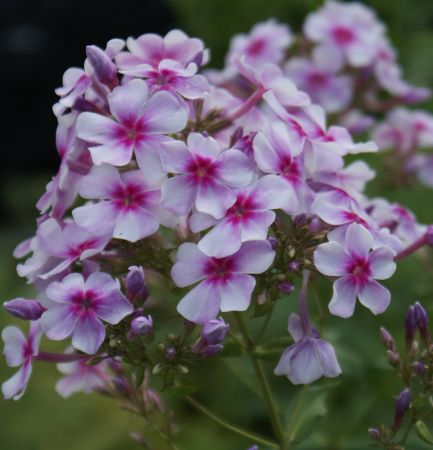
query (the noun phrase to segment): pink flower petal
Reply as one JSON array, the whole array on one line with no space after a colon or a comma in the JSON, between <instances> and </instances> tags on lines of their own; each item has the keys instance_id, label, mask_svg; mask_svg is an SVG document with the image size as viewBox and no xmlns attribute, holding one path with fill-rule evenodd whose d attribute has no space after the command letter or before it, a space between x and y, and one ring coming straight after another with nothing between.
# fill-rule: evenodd
<instances>
[{"instance_id":1,"label":"pink flower petal","mask_svg":"<svg viewBox=\"0 0 433 450\"><path fill-rule=\"evenodd\" d=\"M201 239L198 244L198 248L204 253L209 256L220 258L234 254L241 248L241 233L239 224L233 224L226 220L224 220L218 224Z\"/></svg>"},{"instance_id":2,"label":"pink flower petal","mask_svg":"<svg viewBox=\"0 0 433 450\"><path fill-rule=\"evenodd\" d=\"M21 398L25 391L32 372L32 364L28 363L22 366L12 377L2 384L2 391L3 395L6 400L11 399L18 400Z\"/></svg>"},{"instance_id":3,"label":"pink flower petal","mask_svg":"<svg viewBox=\"0 0 433 450\"><path fill-rule=\"evenodd\" d=\"M237 311L245 311L248 307L251 301L251 296L256 283L254 277L247 275L232 275L220 289L221 297L221 304L220 308L222 312Z\"/></svg>"},{"instance_id":4,"label":"pink flower petal","mask_svg":"<svg viewBox=\"0 0 433 450\"><path fill-rule=\"evenodd\" d=\"M247 274L260 274L267 270L273 262L275 255L275 253L268 241L251 241L243 244L239 252L232 256L236 266L234 273Z\"/></svg>"},{"instance_id":5,"label":"pink flower petal","mask_svg":"<svg viewBox=\"0 0 433 450\"><path fill-rule=\"evenodd\" d=\"M80 317L73 332L72 341L72 345L77 349L88 354L95 354L104 340L105 336L105 328L101 321L92 313L88 313Z\"/></svg>"},{"instance_id":6,"label":"pink flower petal","mask_svg":"<svg viewBox=\"0 0 433 450\"><path fill-rule=\"evenodd\" d=\"M196 244L190 243L183 243L179 248L177 253L176 262L171 271L172 278L176 285L180 287L184 287L195 283L201 280L205 277L205 271L204 273L205 266L209 258L199 250Z\"/></svg>"},{"instance_id":7,"label":"pink flower petal","mask_svg":"<svg viewBox=\"0 0 433 450\"><path fill-rule=\"evenodd\" d=\"M223 218L228 208L234 204L236 200L236 196L229 188L217 181L210 181L205 183L201 183L198 188L195 204L198 211L208 214L217 219Z\"/></svg>"},{"instance_id":8,"label":"pink flower petal","mask_svg":"<svg viewBox=\"0 0 433 450\"><path fill-rule=\"evenodd\" d=\"M116 131L121 127L111 119L105 116L96 113L88 112L83 112L78 117L76 127L77 136L81 139L92 143L105 144L109 144L113 142L113 137Z\"/></svg>"},{"instance_id":9,"label":"pink flower petal","mask_svg":"<svg viewBox=\"0 0 433 450\"><path fill-rule=\"evenodd\" d=\"M386 247L379 247L370 254L369 259L370 266L372 273L372 278L382 280L390 278L394 273L396 269L396 264L394 261L394 252Z\"/></svg>"},{"instance_id":10,"label":"pink flower petal","mask_svg":"<svg viewBox=\"0 0 433 450\"><path fill-rule=\"evenodd\" d=\"M241 151L233 149L229 149L222 153L217 160L219 164L218 169L218 176L222 179L224 183L232 187L241 187L245 186L251 182L253 175L251 164L247 156Z\"/></svg>"},{"instance_id":11,"label":"pink flower petal","mask_svg":"<svg viewBox=\"0 0 433 450\"><path fill-rule=\"evenodd\" d=\"M46 294L48 298L58 303L67 304L73 303L73 298L74 294L82 292L84 290L85 286L84 280L81 274L76 273L72 273L63 278L62 282L55 281L49 284L46 290Z\"/></svg>"},{"instance_id":12,"label":"pink flower petal","mask_svg":"<svg viewBox=\"0 0 433 450\"><path fill-rule=\"evenodd\" d=\"M161 202L162 206L175 213L182 215L186 215L191 209L195 200L196 189L191 179L188 175L180 175L169 179L161 188Z\"/></svg>"},{"instance_id":13,"label":"pink flower petal","mask_svg":"<svg viewBox=\"0 0 433 450\"><path fill-rule=\"evenodd\" d=\"M185 172L188 165L193 159L187 147L183 141L175 140L171 140L161 144L158 153L161 159L162 166L166 172L171 173L175 173L179 174Z\"/></svg>"},{"instance_id":14,"label":"pink flower petal","mask_svg":"<svg viewBox=\"0 0 433 450\"><path fill-rule=\"evenodd\" d=\"M190 152L194 154L199 155L205 158L216 159L221 151L216 140L211 137L206 137L199 133L194 132L189 134L187 140L187 144Z\"/></svg>"},{"instance_id":15,"label":"pink flower petal","mask_svg":"<svg viewBox=\"0 0 433 450\"><path fill-rule=\"evenodd\" d=\"M48 338L54 340L62 340L71 335L80 316L68 305L57 305L52 307L43 314L41 318L41 328Z\"/></svg>"},{"instance_id":16,"label":"pink flower petal","mask_svg":"<svg viewBox=\"0 0 433 450\"><path fill-rule=\"evenodd\" d=\"M117 218L113 232L113 237L119 239L123 239L131 242L135 242L156 232L159 228L159 224L155 218L152 215L141 209L121 211Z\"/></svg>"},{"instance_id":17,"label":"pink flower petal","mask_svg":"<svg viewBox=\"0 0 433 450\"><path fill-rule=\"evenodd\" d=\"M367 258L370 250L373 244L373 237L369 231L362 225L356 223L352 223L348 228L346 234L345 242L346 248L348 252L351 256L355 256L361 258Z\"/></svg>"},{"instance_id":18,"label":"pink flower petal","mask_svg":"<svg viewBox=\"0 0 433 450\"><path fill-rule=\"evenodd\" d=\"M20 329L14 326L8 326L4 328L1 335L4 342L4 346L3 355L5 356L8 367L16 367L22 365L24 361L24 350L27 343L27 339L26 338Z\"/></svg>"},{"instance_id":19,"label":"pink flower petal","mask_svg":"<svg viewBox=\"0 0 433 450\"><path fill-rule=\"evenodd\" d=\"M215 285L209 282L203 281L185 295L178 304L177 309L180 314L187 319L195 323L204 323L216 317L220 308L221 298L219 288Z\"/></svg>"},{"instance_id":20,"label":"pink flower petal","mask_svg":"<svg viewBox=\"0 0 433 450\"><path fill-rule=\"evenodd\" d=\"M342 246L336 242L329 242L319 245L314 254L314 262L317 269L323 274L329 276L340 276L345 274L347 265L350 261L350 257Z\"/></svg>"},{"instance_id":21,"label":"pink flower petal","mask_svg":"<svg viewBox=\"0 0 433 450\"><path fill-rule=\"evenodd\" d=\"M90 233L97 235L106 235L112 233L118 213L113 204L109 201L101 201L101 202L90 204L76 208L72 212L73 218L78 225Z\"/></svg>"},{"instance_id":22,"label":"pink flower petal","mask_svg":"<svg viewBox=\"0 0 433 450\"><path fill-rule=\"evenodd\" d=\"M78 186L80 195L86 199L107 199L112 198L113 190L122 183L119 173L113 166L106 164L94 167L93 167L87 176L84 176L80 181Z\"/></svg>"},{"instance_id":23,"label":"pink flower petal","mask_svg":"<svg viewBox=\"0 0 433 450\"><path fill-rule=\"evenodd\" d=\"M329 311L334 315L345 318L352 316L354 312L357 294L357 289L356 285L352 282L350 276L345 276L335 281L333 287L333 295L331 300L329 304Z\"/></svg>"},{"instance_id":24,"label":"pink flower petal","mask_svg":"<svg viewBox=\"0 0 433 450\"><path fill-rule=\"evenodd\" d=\"M187 120L187 114L185 108L174 95L168 92L156 92L150 99L145 108L143 116L146 126L146 132L154 134L168 134L180 131L186 126Z\"/></svg>"},{"instance_id":25,"label":"pink flower petal","mask_svg":"<svg viewBox=\"0 0 433 450\"><path fill-rule=\"evenodd\" d=\"M148 95L148 89L145 81L138 79L134 79L126 84L116 87L108 96L108 101L111 113L122 124L128 124L135 123L141 115L146 104Z\"/></svg>"},{"instance_id":26,"label":"pink flower petal","mask_svg":"<svg viewBox=\"0 0 433 450\"><path fill-rule=\"evenodd\" d=\"M360 287L358 295L361 303L371 311L375 315L383 313L388 307L391 299L391 295L388 289L387 289L373 279L366 284Z\"/></svg>"},{"instance_id":27,"label":"pink flower petal","mask_svg":"<svg viewBox=\"0 0 433 450\"><path fill-rule=\"evenodd\" d=\"M109 164L116 166L123 166L129 163L132 157L133 153L133 143L125 144L118 142L114 142L107 144L94 147L89 147L89 151L91 155L93 163L96 165L100 165L104 163Z\"/></svg>"}]
</instances>

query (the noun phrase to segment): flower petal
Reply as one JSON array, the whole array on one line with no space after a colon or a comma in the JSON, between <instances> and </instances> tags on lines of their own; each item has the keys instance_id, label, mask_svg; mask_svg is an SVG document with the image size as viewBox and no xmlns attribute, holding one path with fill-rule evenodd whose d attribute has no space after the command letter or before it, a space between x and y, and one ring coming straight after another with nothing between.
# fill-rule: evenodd
<instances>
[{"instance_id":1,"label":"flower petal","mask_svg":"<svg viewBox=\"0 0 433 450\"><path fill-rule=\"evenodd\" d=\"M195 283L201 280L205 277L205 267L210 258L199 250L196 244L190 243L183 243L179 248L177 253L176 262L171 271L172 278L176 285L180 287L184 287Z\"/></svg>"},{"instance_id":2,"label":"flower petal","mask_svg":"<svg viewBox=\"0 0 433 450\"><path fill-rule=\"evenodd\" d=\"M54 340L62 340L69 336L73 332L79 317L79 316L70 305L57 305L52 307L43 314L41 318L41 328L48 338Z\"/></svg>"},{"instance_id":3,"label":"flower petal","mask_svg":"<svg viewBox=\"0 0 433 450\"><path fill-rule=\"evenodd\" d=\"M217 160L219 164L218 173L219 178L223 180L223 182L231 187L242 187L247 185L251 182L253 175L251 164L247 156L239 150L234 149L230 149L221 153L221 154Z\"/></svg>"},{"instance_id":4,"label":"flower petal","mask_svg":"<svg viewBox=\"0 0 433 450\"><path fill-rule=\"evenodd\" d=\"M137 208L138 209L121 211L117 218L113 232L113 237L119 239L123 239L131 242L135 242L156 232L159 228L159 224L155 218L152 215L141 209Z\"/></svg>"},{"instance_id":5,"label":"flower petal","mask_svg":"<svg viewBox=\"0 0 433 450\"><path fill-rule=\"evenodd\" d=\"M350 258L344 248L338 242L328 242L318 246L314 254L314 263L317 269L323 274L329 276L340 276L346 273L346 268Z\"/></svg>"},{"instance_id":6,"label":"flower petal","mask_svg":"<svg viewBox=\"0 0 433 450\"><path fill-rule=\"evenodd\" d=\"M221 304L220 308L222 312L237 311L245 311L251 303L251 296L256 283L254 277L247 275L232 275L220 289L221 297Z\"/></svg>"},{"instance_id":7,"label":"flower petal","mask_svg":"<svg viewBox=\"0 0 433 450\"><path fill-rule=\"evenodd\" d=\"M204 253L209 256L220 258L234 254L241 248L241 233L239 224L233 224L225 220L218 224L201 239L198 244L198 248Z\"/></svg>"},{"instance_id":8,"label":"flower petal","mask_svg":"<svg viewBox=\"0 0 433 450\"><path fill-rule=\"evenodd\" d=\"M161 202L162 206L175 213L181 215L186 215L191 209L195 200L196 189L191 179L188 175L180 175L168 179L163 185L161 189Z\"/></svg>"},{"instance_id":9,"label":"flower petal","mask_svg":"<svg viewBox=\"0 0 433 450\"><path fill-rule=\"evenodd\" d=\"M182 298L177 307L178 312L187 319L195 323L204 323L216 317L220 308L221 299L219 290L217 286L204 280Z\"/></svg>"},{"instance_id":10,"label":"flower petal","mask_svg":"<svg viewBox=\"0 0 433 450\"><path fill-rule=\"evenodd\" d=\"M217 181L208 181L210 182L200 184L198 188L195 204L198 211L208 214L217 219L221 219L225 214L228 208L234 204L236 200L235 194L227 187Z\"/></svg>"},{"instance_id":11,"label":"flower petal","mask_svg":"<svg viewBox=\"0 0 433 450\"><path fill-rule=\"evenodd\" d=\"M335 281L333 285L333 295L331 300L329 304L329 311L334 315L345 318L352 316L354 312L357 294L357 289L356 284L354 284L349 276L345 276Z\"/></svg>"},{"instance_id":12,"label":"flower petal","mask_svg":"<svg viewBox=\"0 0 433 450\"><path fill-rule=\"evenodd\" d=\"M259 274L265 272L272 264L275 256L275 252L268 241L251 241L243 244L240 250L234 255L232 257L235 263L234 273L249 274Z\"/></svg>"},{"instance_id":13,"label":"flower petal","mask_svg":"<svg viewBox=\"0 0 433 450\"><path fill-rule=\"evenodd\" d=\"M87 354L95 354L100 347L105 338L105 328L101 321L92 313L87 313L86 315L82 315L76 324L72 338L72 345L77 349Z\"/></svg>"},{"instance_id":14,"label":"flower petal","mask_svg":"<svg viewBox=\"0 0 433 450\"><path fill-rule=\"evenodd\" d=\"M394 273L396 269L396 264L394 261L394 253L391 249L384 247L379 247L370 254L369 259L370 266L372 273L372 278L382 280L390 278Z\"/></svg>"},{"instance_id":15,"label":"flower petal","mask_svg":"<svg viewBox=\"0 0 433 450\"><path fill-rule=\"evenodd\" d=\"M148 89L145 81L139 79L135 79L125 84L117 87L108 95L108 101L111 113L122 124L129 123L127 124L135 123L140 116L141 116L148 97Z\"/></svg>"},{"instance_id":16,"label":"flower petal","mask_svg":"<svg viewBox=\"0 0 433 450\"><path fill-rule=\"evenodd\" d=\"M358 294L360 302L371 311L375 315L383 313L388 307L390 303L391 297L390 291L374 280L372 280L367 283L359 288L359 292Z\"/></svg>"},{"instance_id":17,"label":"flower petal","mask_svg":"<svg viewBox=\"0 0 433 450\"><path fill-rule=\"evenodd\" d=\"M362 225L356 223L352 223L348 228L346 233L345 242L346 248L349 254L353 256L361 258L366 259L373 244L373 237L369 231Z\"/></svg>"}]
</instances>

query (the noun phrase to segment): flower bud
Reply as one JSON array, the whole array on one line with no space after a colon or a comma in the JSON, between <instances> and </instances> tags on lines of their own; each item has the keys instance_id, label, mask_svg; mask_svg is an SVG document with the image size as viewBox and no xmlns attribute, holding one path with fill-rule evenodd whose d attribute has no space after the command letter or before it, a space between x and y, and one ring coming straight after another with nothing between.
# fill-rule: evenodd
<instances>
[{"instance_id":1,"label":"flower bud","mask_svg":"<svg viewBox=\"0 0 433 450\"><path fill-rule=\"evenodd\" d=\"M301 266L299 262L294 260L293 260L289 262L287 267L290 273L291 272L297 272L299 271Z\"/></svg>"},{"instance_id":2,"label":"flower bud","mask_svg":"<svg viewBox=\"0 0 433 450\"><path fill-rule=\"evenodd\" d=\"M399 355L397 352L390 350L388 350L387 355L389 364L394 367L397 368L399 367L400 359Z\"/></svg>"},{"instance_id":3,"label":"flower bud","mask_svg":"<svg viewBox=\"0 0 433 450\"><path fill-rule=\"evenodd\" d=\"M380 330L380 334L381 340L385 347L389 350L395 351L396 347L395 346L395 341L392 335L383 327L381 327Z\"/></svg>"},{"instance_id":4,"label":"flower bud","mask_svg":"<svg viewBox=\"0 0 433 450\"><path fill-rule=\"evenodd\" d=\"M153 318L149 315L147 316L142 316L134 318L131 322L131 329L130 331L131 337L145 336L151 334L153 330Z\"/></svg>"},{"instance_id":5,"label":"flower bud","mask_svg":"<svg viewBox=\"0 0 433 450\"><path fill-rule=\"evenodd\" d=\"M426 367L425 364L421 361L415 361L411 366L413 370L416 375L420 376L424 375L426 371Z\"/></svg>"},{"instance_id":6,"label":"flower bud","mask_svg":"<svg viewBox=\"0 0 433 450\"><path fill-rule=\"evenodd\" d=\"M165 351L165 355L168 361L174 361L175 360L177 356L177 352L175 348L171 346L172 347L168 347Z\"/></svg>"},{"instance_id":7,"label":"flower bud","mask_svg":"<svg viewBox=\"0 0 433 450\"><path fill-rule=\"evenodd\" d=\"M411 397L410 390L406 387L396 398L395 411L392 425L392 429L395 433L399 429L404 416L410 407L411 401Z\"/></svg>"},{"instance_id":8,"label":"flower bud","mask_svg":"<svg viewBox=\"0 0 433 450\"><path fill-rule=\"evenodd\" d=\"M414 306L415 316L416 322L422 338L427 343L429 339L429 331L428 327L429 323L427 312L419 302L416 302Z\"/></svg>"},{"instance_id":9,"label":"flower bud","mask_svg":"<svg viewBox=\"0 0 433 450\"><path fill-rule=\"evenodd\" d=\"M292 293L295 289L295 288L294 284L286 281L278 284L278 289L281 293L288 294Z\"/></svg>"},{"instance_id":10,"label":"flower bud","mask_svg":"<svg viewBox=\"0 0 433 450\"><path fill-rule=\"evenodd\" d=\"M201 353L203 356L210 357L215 355L223 350L223 345L219 344L216 344L212 345L208 345L203 349Z\"/></svg>"},{"instance_id":11,"label":"flower bud","mask_svg":"<svg viewBox=\"0 0 433 450\"><path fill-rule=\"evenodd\" d=\"M372 439L376 441L380 441L381 439L381 435L380 431L376 428L369 428L368 431L369 434Z\"/></svg>"},{"instance_id":12,"label":"flower bud","mask_svg":"<svg viewBox=\"0 0 433 450\"><path fill-rule=\"evenodd\" d=\"M221 318L207 321L204 325L201 331L201 335L205 342L209 345L213 345L218 344L224 340L228 333L229 329L229 325Z\"/></svg>"},{"instance_id":13,"label":"flower bud","mask_svg":"<svg viewBox=\"0 0 433 450\"><path fill-rule=\"evenodd\" d=\"M148 289L146 284L144 275L144 271L142 267L135 266L131 266L125 278L125 286L129 297L131 298L140 297L143 301L148 295Z\"/></svg>"},{"instance_id":14,"label":"flower bud","mask_svg":"<svg viewBox=\"0 0 433 450\"><path fill-rule=\"evenodd\" d=\"M18 298L11 300L4 303L3 306L10 314L20 319L25 320L36 320L40 318L45 309L38 301L34 300L29 300L22 298Z\"/></svg>"},{"instance_id":15,"label":"flower bud","mask_svg":"<svg viewBox=\"0 0 433 450\"><path fill-rule=\"evenodd\" d=\"M106 53L95 45L91 45L86 47L86 53L88 58L91 65L94 70L96 76L102 83L107 85L112 86L116 84L117 74L117 69L114 63L110 59Z\"/></svg>"},{"instance_id":16,"label":"flower bud","mask_svg":"<svg viewBox=\"0 0 433 450\"><path fill-rule=\"evenodd\" d=\"M410 305L405 320L405 328L406 344L408 348L410 347L413 341L417 328L417 322L415 314L415 307L412 305Z\"/></svg>"}]
</instances>

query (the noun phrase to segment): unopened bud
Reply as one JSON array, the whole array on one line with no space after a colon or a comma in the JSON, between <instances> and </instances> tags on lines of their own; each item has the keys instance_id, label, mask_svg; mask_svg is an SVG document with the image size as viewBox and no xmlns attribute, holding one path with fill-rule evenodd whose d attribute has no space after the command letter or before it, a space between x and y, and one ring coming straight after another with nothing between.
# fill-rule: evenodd
<instances>
[{"instance_id":1,"label":"unopened bud","mask_svg":"<svg viewBox=\"0 0 433 450\"><path fill-rule=\"evenodd\" d=\"M399 429L404 416L410 407L411 402L411 398L410 389L406 388L396 397L395 412L393 421L392 425L392 429L395 433Z\"/></svg>"},{"instance_id":2,"label":"unopened bud","mask_svg":"<svg viewBox=\"0 0 433 450\"><path fill-rule=\"evenodd\" d=\"M210 357L215 355L219 353L223 350L223 345L219 344L214 344L216 345L208 345L203 349L201 353L203 356Z\"/></svg>"},{"instance_id":3,"label":"unopened bud","mask_svg":"<svg viewBox=\"0 0 433 450\"><path fill-rule=\"evenodd\" d=\"M389 364L394 367L397 368L399 367L400 359L399 355L397 352L390 350L388 350L387 355Z\"/></svg>"},{"instance_id":4,"label":"unopened bud","mask_svg":"<svg viewBox=\"0 0 433 450\"><path fill-rule=\"evenodd\" d=\"M424 363L421 361L416 361L418 362L414 362L411 366L416 375L420 376L424 375L426 371L426 367Z\"/></svg>"},{"instance_id":5,"label":"unopened bud","mask_svg":"<svg viewBox=\"0 0 433 450\"><path fill-rule=\"evenodd\" d=\"M204 325L201 331L201 335L205 342L209 345L213 345L218 344L224 340L228 333L229 329L229 324L225 322L222 318L218 318L220 319L215 319L207 321Z\"/></svg>"},{"instance_id":6,"label":"unopened bud","mask_svg":"<svg viewBox=\"0 0 433 450\"><path fill-rule=\"evenodd\" d=\"M137 298L141 300L145 300L149 294L149 292L145 280L144 271L142 267L132 266L128 268L128 273L125 278L125 286L127 291L128 297L131 300Z\"/></svg>"},{"instance_id":7,"label":"unopened bud","mask_svg":"<svg viewBox=\"0 0 433 450\"><path fill-rule=\"evenodd\" d=\"M45 309L38 301L34 300L29 300L22 298L18 298L11 300L4 303L3 306L10 314L20 319L25 320L36 320L40 318Z\"/></svg>"},{"instance_id":8,"label":"unopened bud","mask_svg":"<svg viewBox=\"0 0 433 450\"><path fill-rule=\"evenodd\" d=\"M293 292L295 289L295 288L294 284L286 281L287 282L282 282L278 284L278 290L283 293L285 294L289 294Z\"/></svg>"},{"instance_id":9,"label":"unopened bud","mask_svg":"<svg viewBox=\"0 0 433 450\"><path fill-rule=\"evenodd\" d=\"M376 441L380 441L381 439L381 435L380 431L376 428L369 428L368 431L369 434L372 439Z\"/></svg>"},{"instance_id":10,"label":"unopened bud","mask_svg":"<svg viewBox=\"0 0 433 450\"><path fill-rule=\"evenodd\" d=\"M173 361L175 360L177 356L177 352L175 348L173 347L168 347L165 351L165 355L168 361Z\"/></svg>"},{"instance_id":11,"label":"unopened bud","mask_svg":"<svg viewBox=\"0 0 433 450\"><path fill-rule=\"evenodd\" d=\"M380 330L380 334L381 340L385 347L389 350L395 351L396 347L395 346L395 341L392 335L383 327L381 327Z\"/></svg>"},{"instance_id":12,"label":"unopened bud","mask_svg":"<svg viewBox=\"0 0 433 450\"><path fill-rule=\"evenodd\" d=\"M183 365L179 365L177 366L179 371L183 374L185 374L185 375L189 373L189 369L185 366Z\"/></svg>"},{"instance_id":13,"label":"unopened bud","mask_svg":"<svg viewBox=\"0 0 433 450\"><path fill-rule=\"evenodd\" d=\"M134 318L131 322L131 328L130 333L131 337L145 336L151 334L153 330L153 318L149 315L147 316L142 316Z\"/></svg>"},{"instance_id":14,"label":"unopened bud","mask_svg":"<svg viewBox=\"0 0 433 450\"><path fill-rule=\"evenodd\" d=\"M157 364L153 367L152 372L153 375L157 375L162 372L163 366L163 365L159 363Z\"/></svg>"},{"instance_id":15,"label":"unopened bud","mask_svg":"<svg viewBox=\"0 0 433 450\"><path fill-rule=\"evenodd\" d=\"M301 266L299 262L294 260L288 263L288 270L291 272L297 272L299 271Z\"/></svg>"},{"instance_id":16,"label":"unopened bud","mask_svg":"<svg viewBox=\"0 0 433 450\"><path fill-rule=\"evenodd\" d=\"M433 246L433 225L429 225L425 233L425 240L427 244Z\"/></svg>"},{"instance_id":17,"label":"unopened bud","mask_svg":"<svg viewBox=\"0 0 433 450\"><path fill-rule=\"evenodd\" d=\"M428 343L429 337L429 328L428 330L429 321L428 316L426 311L423 307L419 302L416 302L414 306L415 316L416 322L421 335L425 343Z\"/></svg>"},{"instance_id":18,"label":"unopened bud","mask_svg":"<svg viewBox=\"0 0 433 450\"><path fill-rule=\"evenodd\" d=\"M417 322L415 312L415 307L412 305L410 305L405 320L405 330L406 344L408 348L410 347L413 341L417 328Z\"/></svg>"},{"instance_id":19,"label":"unopened bud","mask_svg":"<svg viewBox=\"0 0 433 450\"><path fill-rule=\"evenodd\" d=\"M116 66L110 59L106 53L95 45L91 45L86 47L86 53L88 58L91 65L94 70L96 77L104 84L109 86L113 86L117 79L117 70Z\"/></svg>"}]
</instances>

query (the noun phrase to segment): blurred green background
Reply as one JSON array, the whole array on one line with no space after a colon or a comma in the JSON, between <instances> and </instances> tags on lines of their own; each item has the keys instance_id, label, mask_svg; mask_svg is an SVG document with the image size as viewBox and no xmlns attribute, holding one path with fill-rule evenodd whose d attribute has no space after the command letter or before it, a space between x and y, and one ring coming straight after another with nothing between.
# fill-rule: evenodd
<instances>
[{"instance_id":1,"label":"blurred green background","mask_svg":"<svg viewBox=\"0 0 433 450\"><path fill-rule=\"evenodd\" d=\"M369 444L366 428L382 421L389 422L393 406L392 396L399 392L401 385L386 364L385 352L379 343L378 332L379 325L386 325L402 341L404 315L408 304L421 299L433 318L433 268L427 266L418 258L411 258L400 265L396 275L387 284L393 292L393 302L387 313L378 318L359 308L352 320L328 319L326 337L334 343L344 374L335 382L321 382L306 390L306 402L317 419L311 428L302 432L309 437L299 449L367 449ZM0 450L119 450L139 448L128 437L128 432L143 430L143 423L118 409L114 402L91 395L79 394L65 401L55 394L53 387L59 376L54 367L35 362L33 375L28 391L19 402L0 400ZM212 65L221 65L230 37L237 32L247 32L256 22L272 17L289 24L295 31L299 30L306 14L322 3L315 0L172 0L167 3L177 27L184 29L188 34L201 37L212 51ZM389 27L391 37L397 48L408 79L417 84L433 87L433 0L373 0L365 3L373 6ZM31 290L15 275L15 262L10 254L16 244L33 233L36 214L34 205L52 173L38 173L33 176L7 176L2 180L0 196L7 212L7 224L0 226L1 245L0 298L5 300L18 296L31 295ZM250 374L236 360L227 358L224 365L207 360L191 374L205 389L199 395L202 401L226 417L263 433L268 431L262 404L256 395L254 385L250 383ZM186 405L178 402L179 448L187 450L205 449L246 450L252 443L232 435L197 414ZM422 222L433 222L433 192L421 187L399 191L381 186L380 178L370 188L370 193L403 202L413 210ZM286 380L273 378L274 389L282 409L289 415L297 392ZM281 314L275 314L269 333L280 334L285 328L287 311L293 309L295 296L281 303ZM0 360L0 380L14 373ZM415 438L407 445L409 450L428 448ZM325 308L331 291L328 285L323 298L317 300ZM10 323L10 318L1 312L0 326ZM135 14L125 7L118 14ZM54 126L52 130L53 141L45 145L54 147ZM2 149L18 153L19 149ZM239 382L239 373L245 382Z\"/></svg>"}]
</instances>

